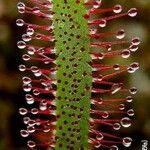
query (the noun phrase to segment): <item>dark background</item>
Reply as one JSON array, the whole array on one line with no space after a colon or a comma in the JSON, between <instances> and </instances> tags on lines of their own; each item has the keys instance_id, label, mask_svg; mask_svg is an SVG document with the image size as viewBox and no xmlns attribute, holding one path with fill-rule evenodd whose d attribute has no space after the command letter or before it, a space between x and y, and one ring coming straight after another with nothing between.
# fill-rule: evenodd
<instances>
[{"instance_id":1,"label":"dark background","mask_svg":"<svg viewBox=\"0 0 150 150\"><path fill-rule=\"evenodd\" d=\"M23 16L19 15L16 9L17 0L0 0L0 150L24 150L25 140L20 136L19 132L23 125L22 122L22 118L18 114L18 108L23 106L25 104L24 95L22 88L21 74L18 70L18 65L23 62L21 58L22 51L18 50L16 46L16 42L21 39L21 35L22 33L21 29L17 27L15 23L16 19ZM104 0L106 5L111 5L111 1L114 5L115 2L122 3L125 8L136 7L138 8L139 12L138 16L133 19L129 19L125 18L120 20L120 25L121 23L127 32L128 30L127 37L131 37L132 35L139 36L142 42L138 51L135 55L128 60L131 62L136 61L140 62L140 70L133 75L129 78L130 83L138 88L138 93L135 98L133 105L135 112L135 124L128 130L129 134L133 137L135 141L132 150L141 150L142 144L141 140L147 140L150 136L150 73L150 54L149 50L150 34L150 0ZM110 30L116 26L115 20L110 26Z\"/></svg>"}]
</instances>

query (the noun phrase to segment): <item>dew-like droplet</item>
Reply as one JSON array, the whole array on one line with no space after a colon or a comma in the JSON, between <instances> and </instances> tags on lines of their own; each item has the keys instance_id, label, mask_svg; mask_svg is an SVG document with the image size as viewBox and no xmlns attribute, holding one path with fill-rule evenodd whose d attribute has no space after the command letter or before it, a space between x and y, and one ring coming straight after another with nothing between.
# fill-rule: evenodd
<instances>
[{"instance_id":1,"label":"dew-like droplet","mask_svg":"<svg viewBox=\"0 0 150 150\"><path fill-rule=\"evenodd\" d=\"M41 120L40 119L36 119L36 125L39 126L41 125Z\"/></svg>"},{"instance_id":2,"label":"dew-like droplet","mask_svg":"<svg viewBox=\"0 0 150 150\"><path fill-rule=\"evenodd\" d=\"M29 126L28 125L27 130L29 133L34 133L35 131L35 127L33 126Z\"/></svg>"},{"instance_id":3,"label":"dew-like droplet","mask_svg":"<svg viewBox=\"0 0 150 150\"><path fill-rule=\"evenodd\" d=\"M135 71L132 67L128 67L127 69L128 73L134 73Z\"/></svg>"},{"instance_id":4,"label":"dew-like droplet","mask_svg":"<svg viewBox=\"0 0 150 150\"><path fill-rule=\"evenodd\" d=\"M131 126L131 122L130 118L126 117L125 117L123 118L122 118L120 122L123 127L127 128Z\"/></svg>"},{"instance_id":5,"label":"dew-like droplet","mask_svg":"<svg viewBox=\"0 0 150 150\"><path fill-rule=\"evenodd\" d=\"M102 114L102 118L108 118L109 117L109 113L106 111L105 110Z\"/></svg>"},{"instance_id":6,"label":"dew-like droplet","mask_svg":"<svg viewBox=\"0 0 150 150\"><path fill-rule=\"evenodd\" d=\"M29 135L28 131L26 130L21 130L20 133L22 137L28 137Z\"/></svg>"},{"instance_id":7,"label":"dew-like droplet","mask_svg":"<svg viewBox=\"0 0 150 150\"><path fill-rule=\"evenodd\" d=\"M43 132L48 133L50 131L50 127L48 126L44 126L43 128Z\"/></svg>"},{"instance_id":8,"label":"dew-like droplet","mask_svg":"<svg viewBox=\"0 0 150 150\"><path fill-rule=\"evenodd\" d=\"M33 14L34 12L35 14L40 12L40 8L38 7L34 7L32 10Z\"/></svg>"},{"instance_id":9,"label":"dew-like droplet","mask_svg":"<svg viewBox=\"0 0 150 150\"><path fill-rule=\"evenodd\" d=\"M95 148L97 148L101 147L101 143L97 141L94 145Z\"/></svg>"},{"instance_id":10,"label":"dew-like droplet","mask_svg":"<svg viewBox=\"0 0 150 150\"><path fill-rule=\"evenodd\" d=\"M102 133L100 133L96 135L96 139L100 141L100 139L101 141L104 137Z\"/></svg>"},{"instance_id":11,"label":"dew-like droplet","mask_svg":"<svg viewBox=\"0 0 150 150\"><path fill-rule=\"evenodd\" d=\"M125 105L124 104L120 104L119 106L119 110L124 110L125 109Z\"/></svg>"},{"instance_id":12,"label":"dew-like droplet","mask_svg":"<svg viewBox=\"0 0 150 150\"><path fill-rule=\"evenodd\" d=\"M130 56L130 51L127 49L126 49L122 51L121 54L122 58L129 58Z\"/></svg>"},{"instance_id":13,"label":"dew-like droplet","mask_svg":"<svg viewBox=\"0 0 150 150\"><path fill-rule=\"evenodd\" d=\"M27 144L29 148L34 148L36 145L34 141L28 141Z\"/></svg>"},{"instance_id":14,"label":"dew-like droplet","mask_svg":"<svg viewBox=\"0 0 150 150\"><path fill-rule=\"evenodd\" d=\"M32 119L33 120L30 119L28 123L28 126L32 126L36 125L36 121Z\"/></svg>"},{"instance_id":15,"label":"dew-like droplet","mask_svg":"<svg viewBox=\"0 0 150 150\"><path fill-rule=\"evenodd\" d=\"M24 124L29 124L27 123L31 120L30 119L29 117L24 117L23 120Z\"/></svg>"},{"instance_id":16,"label":"dew-like droplet","mask_svg":"<svg viewBox=\"0 0 150 150\"><path fill-rule=\"evenodd\" d=\"M92 5L94 6L92 7L96 9L100 7L102 0L96 0L96 4Z\"/></svg>"},{"instance_id":17,"label":"dew-like droplet","mask_svg":"<svg viewBox=\"0 0 150 150\"><path fill-rule=\"evenodd\" d=\"M133 109L129 109L127 112L128 115L130 116L134 116L134 110Z\"/></svg>"},{"instance_id":18,"label":"dew-like droplet","mask_svg":"<svg viewBox=\"0 0 150 150\"><path fill-rule=\"evenodd\" d=\"M34 29L32 27L28 26L26 32L26 34L30 36L34 34Z\"/></svg>"},{"instance_id":19,"label":"dew-like droplet","mask_svg":"<svg viewBox=\"0 0 150 150\"><path fill-rule=\"evenodd\" d=\"M30 84L23 84L23 90L26 92L30 92L32 89L32 85Z\"/></svg>"},{"instance_id":20,"label":"dew-like droplet","mask_svg":"<svg viewBox=\"0 0 150 150\"><path fill-rule=\"evenodd\" d=\"M22 37L23 41L27 42L31 41L32 37L31 36L27 34L23 34Z\"/></svg>"},{"instance_id":21,"label":"dew-like droplet","mask_svg":"<svg viewBox=\"0 0 150 150\"><path fill-rule=\"evenodd\" d=\"M114 6L113 11L115 13L121 13L122 11L122 6L118 4Z\"/></svg>"},{"instance_id":22,"label":"dew-like droplet","mask_svg":"<svg viewBox=\"0 0 150 150\"><path fill-rule=\"evenodd\" d=\"M25 4L21 2L18 2L17 7L18 8L18 12L22 14L25 13Z\"/></svg>"},{"instance_id":23,"label":"dew-like droplet","mask_svg":"<svg viewBox=\"0 0 150 150\"><path fill-rule=\"evenodd\" d=\"M52 62L50 59L46 58L44 58L43 61L45 64L48 64Z\"/></svg>"},{"instance_id":24,"label":"dew-like droplet","mask_svg":"<svg viewBox=\"0 0 150 150\"><path fill-rule=\"evenodd\" d=\"M113 126L114 131L115 130L119 130L121 127L122 126L118 123L114 123Z\"/></svg>"},{"instance_id":25,"label":"dew-like droplet","mask_svg":"<svg viewBox=\"0 0 150 150\"><path fill-rule=\"evenodd\" d=\"M120 70L120 65L119 64L115 64L114 66L113 64L113 68L115 71Z\"/></svg>"},{"instance_id":26,"label":"dew-like droplet","mask_svg":"<svg viewBox=\"0 0 150 150\"><path fill-rule=\"evenodd\" d=\"M24 24L24 20L22 19L17 19L16 21L16 25L19 26L23 26Z\"/></svg>"},{"instance_id":27,"label":"dew-like droplet","mask_svg":"<svg viewBox=\"0 0 150 150\"><path fill-rule=\"evenodd\" d=\"M103 58L104 60L104 53L99 53L98 59L102 60Z\"/></svg>"},{"instance_id":28,"label":"dew-like droplet","mask_svg":"<svg viewBox=\"0 0 150 150\"><path fill-rule=\"evenodd\" d=\"M103 102L103 99L101 98L99 98L97 102L100 106Z\"/></svg>"},{"instance_id":29,"label":"dew-like droplet","mask_svg":"<svg viewBox=\"0 0 150 150\"><path fill-rule=\"evenodd\" d=\"M28 105L29 104L33 104L34 103L34 99L32 95L30 94L26 94L25 97Z\"/></svg>"},{"instance_id":30,"label":"dew-like droplet","mask_svg":"<svg viewBox=\"0 0 150 150\"><path fill-rule=\"evenodd\" d=\"M29 61L31 58L29 55L25 54L22 56L22 59L25 61Z\"/></svg>"},{"instance_id":31,"label":"dew-like droplet","mask_svg":"<svg viewBox=\"0 0 150 150\"><path fill-rule=\"evenodd\" d=\"M26 48L26 43L23 41L18 41L17 43L17 47L20 49L22 49Z\"/></svg>"},{"instance_id":32,"label":"dew-like droplet","mask_svg":"<svg viewBox=\"0 0 150 150\"><path fill-rule=\"evenodd\" d=\"M23 108L19 108L19 114L22 115L26 115L28 113L27 109Z\"/></svg>"},{"instance_id":33,"label":"dew-like droplet","mask_svg":"<svg viewBox=\"0 0 150 150\"><path fill-rule=\"evenodd\" d=\"M28 101L29 100L33 99L33 96L30 94L26 94L25 97Z\"/></svg>"},{"instance_id":34,"label":"dew-like droplet","mask_svg":"<svg viewBox=\"0 0 150 150\"><path fill-rule=\"evenodd\" d=\"M24 76L22 79L24 84L28 84L32 82L31 78Z\"/></svg>"},{"instance_id":35,"label":"dew-like droplet","mask_svg":"<svg viewBox=\"0 0 150 150\"><path fill-rule=\"evenodd\" d=\"M132 8L128 11L128 15L131 17L135 17L137 14L137 9L136 8Z\"/></svg>"},{"instance_id":36,"label":"dew-like droplet","mask_svg":"<svg viewBox=\"0 0 150 150\"><path fill-rule=\"evenodd\" d=\"M127 96L126 98L126 102L130 103L130 102L134 101L133 100L132 96Z\"/></svg>"},{"instance_id":37,"label":"dew-like droplet","mask_svg":"<svg viewBox=\"0 0 150 150\"><path fill-rule=\"evenodd\" d=\"M93 29L95 28L91 29L90 30L90 34L96 34L97 30L98 29Z\"/></svg>"},{"instance_id":38,"label":"dew-like droplet","mask_svg":"<svg viewBox=\"0 0 150 150\"><path fill-rule=\"evenodd\" d=\"M138 37L136 37L132 39L131 44L137 46L140 44L140 38Z\"/></svg>"},{"instance_id":39,"label":"dew-like droplet","mask_svg":"<svg viewBox=\"0 0 150 150\"><path fill-rule=\"evenodd\" d=\"M104 19L101 19L99 23L100 28L101 27L105 27L107 23L108 22Z\"/></svg>"},{"instance_id":40,"label":"dew-like droplet","mask_svg":"<svg viewBox=\"0 0 150 150\"><path fill-rule=\"evenodd\" d=\"M33 55L34 55L34 54L36 51L34 47L29 47L27 51L29 53L27 54Z\"/></svg>"},{"instance_id":41,"label":"dew-like droplet","mask_svg":"<svg viewBox=\"0 0 150 150\"><path fill-rule=\"evenodd\" d=\"M97 79L96 77L96 80L101 81L102 81L103 77L104 76L100 74L99 74Z\"/></svg>"},{"instance_id":42,"label":"dew-like droplet","mask_svg":"<svg viewBox=\"0 0 150 150\"><path fill-rule=\"evenodd\" d=\"M26 70L26 66L24 65L19 65L19 70L22 72Z\"/></svg>"},{"instance_id":43,"label":"dew-like droplet","mask_svg":"<svg viewBox=\"0 0 150 150\"><path fill-rule=\"evenodd\" d=\"M42 74L42 73L39 69L39 71L34 73L34 74L36 77L40 77Z\"/></svg>"},{"instance_id":44,"label":"dew-like droplet","mask_svg":"<svg viewBox=\"0 0 150 150\"><path fill-rule=\"evenodd\" d=\"M137 51L139 47L135 45L130 45L129 49L132 53L133 52Z\"/></svg>"},{"instance_id":45,"label":"dew-like droplet","mask_svg":"<svg viewBox=\"0 0 150 150\"><path fill-rule=\"evenodd\" d=\"M125 137L125 139L124 137L122 142L125 147L129 147L131 145L132 141L133 140L129 137Z\"/></svg>"},{"instance_id":46,"label":"dew-like droplet","mask_svg":"<svg viewBox=\"0 0 150 150\"><path fill-rule=\"evenodd\" d=\"M40 93L38 89L34 89L33 92L33 94L37 96L37 95L41 94Z\"/></svg>"},{"instance_id":47,"label":"dew-like droplet","mask_svg":"<svg viewBox=\"0 0 150 150\"><path fill-rule=\"evenodd\" d=\"M119 30L116 35L116 38L119 39L123 39L125 36L125 32L122 28L122 30Z\"/></svg>"},{"instance_id":48,"label":"dew-like droplet","mask_svg":"<svg viewBox=\"0 0 150 150\"><path fill-rule=\"evenodd\" d=\"M133 95L135 95L137 92L137 88L135 87L133 87L129 89L129 92Z\"/></svg>"},{"instance_id":49,"label":"dew-like droplet","mask_svg":"<svg viewBox=\"0 0 150 150\"><path fill-rule=\"evenodd\" d=\"M116 145L112 145L110 148L110 150L119 150L117 146Z\"/></svg>"},{"instance_id":50,"label":"dew-like droplet","mask_svg":"<svg viewBox=\"0 0 150 150\"><path fill-rule=\"evenodd\" d=\"M43 111L47 109L47 102L44 100L43 100L40 102L39 109Z\"/></svg>"},{"instance_id":51,"label":"dew-like droplet","mask_svg":"<svg viewBox=\"0 0 150 150\"><path fill-rule=\"evenodd\" d=\"M139 63L137 62L132 62L134 63L130 64L130 67L135 71L139 69Z\"/></svg>"},{"instance_id":52,"label":"dew-like droplet","mask_svg":"<svg viewBox=\"0 0 150 150\"><path fill-rule=\"evenodd\" d=\"M41 34L36 34L35 38L39 40L43 37L42 36Z\"/></svg>"},{"instance_id":53,"label":"dew-like droplet","mask_svg":"<svg viewBox=\"0 0 150 150\"><path fill-rule=\"evenodd\" d=\"M32 114L35 115L39 113L38 109L36 108L32 108L31 111Z\"/></svg>"},{"instance_id":54,"label":"dew-like droplet","mask_svg":"<svg viewBox=\"0 0 150 150\"><path fill-rule=\"evenodd\" d=\"M17 8L20 9L21 8L25 8L25 4L22 2L18 2L17 4Z\"/></svg>"},{"instance_id":55,"label":"dew-like droplet","mask_svg":"<svg viewBox=\"0 0 150 150\"><path fill-rule=\"evenodd\" d=\"M38 67L34 66L32 66L31 69L32 72L35 73L39 71Z\"/></svg>"}]
</instances>

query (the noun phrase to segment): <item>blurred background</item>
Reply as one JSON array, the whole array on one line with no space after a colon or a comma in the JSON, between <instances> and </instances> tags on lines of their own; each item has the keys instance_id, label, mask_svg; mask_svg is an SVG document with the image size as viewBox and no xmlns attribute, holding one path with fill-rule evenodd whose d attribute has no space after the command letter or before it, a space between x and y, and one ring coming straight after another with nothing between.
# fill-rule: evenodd
<instances>
[{"instance_id":1,"label":"blurred background","mask_svg":"<svg viewBox=\"0 0 150 150\"><path fill-rule=\"evenodd\" d=\"M22 119L18 114L18 108L23 106L25 103L24 97L24 93L22 90L22 82L21 80L22 76L18 69L18 65L23 63L21 57L22 53L16 46L17 41L21 39L22 29L16 26L16 19L23 17L17 11L16 6L17 0L0 0L0 150L25 150L25 141L20 135L20 129L23 128ZM150 54L149 50L150 34L150 0L111 0L107 0L106 5L112 5L116 3L122 3L125 8L136 7L138 8L139 12L138 16L133 19L121 19L120 23L128 32L127 37L131 38L132 35L139 36L142 42L138 51L130 59L131 62L136 61L140 62L140 70L138 71L128 79L130 84L135 85L138 89L138 93L135 98L133 105L135 112L135 124L129 129L129 133L135 140L133 145L132 150L142 150L142 144L141 140L148 140L150 137ZM110 29L116 27L115 21L109 28ZM116 24L119 24L118 20Z\"/></svg>"}]
</instances>

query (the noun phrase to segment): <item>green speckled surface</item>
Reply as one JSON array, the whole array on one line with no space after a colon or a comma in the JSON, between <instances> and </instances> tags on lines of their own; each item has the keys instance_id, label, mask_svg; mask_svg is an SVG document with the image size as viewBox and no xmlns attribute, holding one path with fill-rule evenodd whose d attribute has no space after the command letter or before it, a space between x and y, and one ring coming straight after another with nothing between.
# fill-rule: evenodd
<instances>
[{"instance_id":1,"label":"green speckled surface","mask_svg":"<svg viewBox=\"0 0 150 150\"><path fill-rule=\"evenodd\" d=\"M91 60L89 52L90 52L90 39L88 35L89 31L87 23L87 20L83 17L86 12L86 9L83 4L83 0L78 5L74 0L70 0L65 3L64 0L53 0L54 8L53 6L54 16L54 33L56 41L55 45L57 56L56 62L58 66L56 77L58 82L57 84L56 101L56 112L59 117L57 123L56 132L56 136L57 140L55 150L66 150L73 149L71 150L87 149L88 145L89 116L90 105L91 89L92 80L91 73L92 72L91 68L88 64Z\"/></svg>"}]
</instances>

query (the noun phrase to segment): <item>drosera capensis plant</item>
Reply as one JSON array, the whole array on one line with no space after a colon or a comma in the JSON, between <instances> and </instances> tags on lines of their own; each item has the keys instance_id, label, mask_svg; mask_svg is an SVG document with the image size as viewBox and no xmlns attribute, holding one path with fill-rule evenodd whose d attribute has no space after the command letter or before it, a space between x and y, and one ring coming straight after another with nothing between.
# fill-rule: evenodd
<instances>
[{"instance_id":1,"label":"drosera capensis plant","mask_svg":"<svg viewBox=\"0 0 150 150\"><path fill-rule=\"evenodd\" d=\"M17 6L19 13L33 16L38 20L38 24L30 22L26 22L22 19L17 19L16 25L26 27L26 33L22 35L22 41L18 41L17 45L19 49L25 49L28 54L23 54L23 61L31 61L25 65L21 64L18 69L24 73L23 80L23 89L26 93L25 98L30 107L26 108L20 108L19 113L24 116L23 120L28 128L20 130L21 136L30 138L27 142L28 149L36 150L48 149L63 150L80 150L103 149L118 150L120 146L129 147L132 142L131 138L123 135L119 136L118 129L130 127L132 123L131 117L134 115L134 110L129 106L133 99L132 95L136 94L137 90L135 87L128 88L125 81L121 79L123 74L127 75L133 73L140 67L137 61L127 65L117 63L118 58L126 59L139 48L140 41L138 37L134 37L131 41L123 40L125 36L125 32L122 28L117 31L103 32L103 28L109 28L109 25L121 17L135 17L137 14L137 8L130 8L127 12L123 12L122 6L118 4L109 8L103 8L103 3L108 3L107 0L56 0L28 0L27 5L22 2L18 2ZM114 60L112 65L109 60Z\"/></svg>"}]
</instances>

